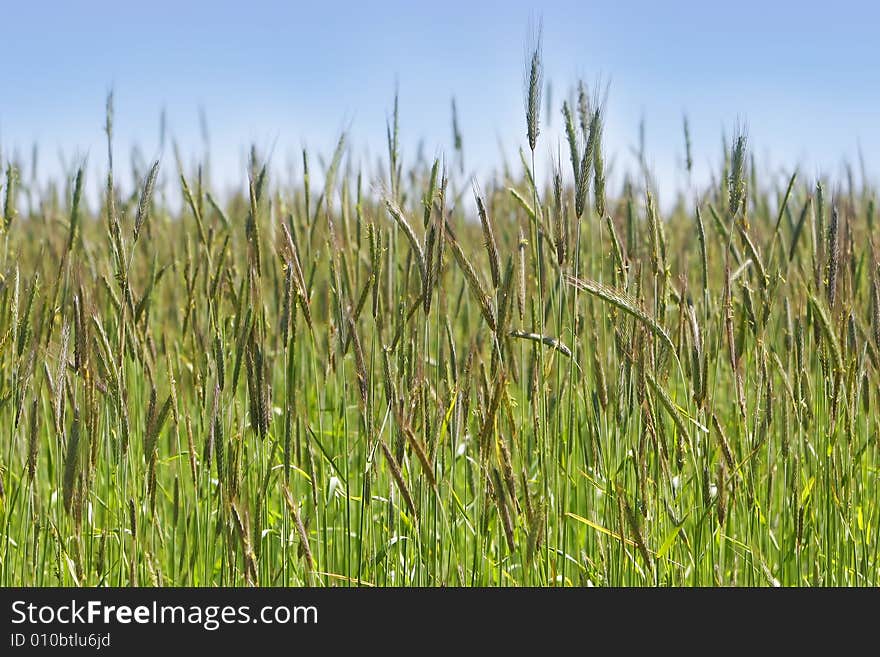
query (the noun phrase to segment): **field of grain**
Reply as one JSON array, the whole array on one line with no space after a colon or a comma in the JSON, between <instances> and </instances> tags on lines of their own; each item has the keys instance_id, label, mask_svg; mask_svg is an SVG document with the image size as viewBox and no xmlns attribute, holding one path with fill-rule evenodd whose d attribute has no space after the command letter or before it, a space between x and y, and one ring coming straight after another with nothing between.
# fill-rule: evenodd
<instances>
[{"instance_id":1,"label":"field of grain","mask_svg":"<svg viewBox=\"0 0 880 657\"><path fill-rule=\"evenodd\" d=\"M29 174L28 162L5 153L0 232L0 585L302 585L329 586L877 585L880 566L880 275L875 247L875 190L866 181L817 179L791 169L783 179L759 176L744 129L727 139L711 183L663 213L647 165L613 189L606 182L602 103L581 84L557 107L543 103L540 48L527 61L520 161L479 185L459 175L454 157L404 162L398 146L397 112L390 118L384 170L359 169L343 135L334 154L303 153L298 180L281 179L254 148L242 193L227 199L212 188L202 170L167 154L157 163L114 161L112 96L106 111L107 150L100 203L86 203L86 168L46 184ZM534 164L548 111L566 127L562 154L550 168ZM693 167L686 121L682 136L689 173Z\"/></svg>"}]
</instances>

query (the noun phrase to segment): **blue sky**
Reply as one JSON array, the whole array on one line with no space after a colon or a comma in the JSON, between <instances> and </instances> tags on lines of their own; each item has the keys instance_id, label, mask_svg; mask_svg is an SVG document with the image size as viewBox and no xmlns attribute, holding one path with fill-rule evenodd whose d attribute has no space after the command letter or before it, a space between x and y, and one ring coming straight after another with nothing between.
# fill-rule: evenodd
<instances>
[{"instance_id":1,"label":"blue sky","mask_svg":"<svg viewBox=\"0 0 880 657\"><path fill-rule=\"evenodd\" d=\"M754 2L487 2L450 0L431 4L416 2L169 2L158 0L149 3L4 1L4 62L0 69L0 146L25 153L38 141L43 172L59 171L59 151L70 160L87 155L92 166L103 166L103 106L108 89L116 90L117 160L128 163L127 147L138 142L146 157L159 156L159 114L166 108L169 127L186 154L200 153L199 107L206 109L215 178L228 185L243 180L243 152L253 141L281 167L296 159L302 144L329 154L341 129L349 129L354 155L371 160L384 153L385 123L399 84L403 156L411 160L421 139L427 156L451 151L450 98L456 96L468 170L484 174L500 163L499 140L509 159L526 140L523 113L523 70L529 19L542 17L546 74L556 107L538 145L544 158L557 147L560 101L577 78L609 84L606 145L617 171L632 165L640 118L645 116L647 153L659 183L668 188L682 185L682 113L690 116L697 180L705 179L718 157L721 135L739 120L747 124L755 154L776 173L798 164L805 175L839 174L844 157L855 161L860 144L872 175L880 170L880 45L880 9L870 2ZM169 170L173 161L167 151L162 160Z\"/></svg>"}]
</instances>

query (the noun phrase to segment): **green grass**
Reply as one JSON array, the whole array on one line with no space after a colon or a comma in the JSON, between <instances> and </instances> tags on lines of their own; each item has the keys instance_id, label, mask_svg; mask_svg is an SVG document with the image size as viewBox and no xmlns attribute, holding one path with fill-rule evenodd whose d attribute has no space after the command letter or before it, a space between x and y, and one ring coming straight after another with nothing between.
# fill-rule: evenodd
<instances>
[{"instance_id":1,"label":"green grass","mask_svg":"<svg viewBox=\"0 0 880 657\"><path fill-rule=\"evenodd\" d=\"M470 203L468 184L438 162L403 165L394 117L381 198L341 143L319 175L305 152L300 182L282 185L254 151L246 193L221 203L200 170L139 167L131 186L109 164L100 207L85 207L82 172L45 186L23 178L24 162L10 162L5 182L0 260L0 585L462 585L877 585L880 550L880 413L880 291L873 247L874 190L866 186L828 194L832 181L765 177L752 170L744 133L727 145L715 183L661 218L647 171L606 193L601 109L583 93L564 109L571 169L536 170L533 153L540 140L540 93L526 92L522 167L484 185L479 203ZM540 44L529 59L529 84L541 85ZM169 202L181 191L182 209Z\"/></svg>"}]
</instances>

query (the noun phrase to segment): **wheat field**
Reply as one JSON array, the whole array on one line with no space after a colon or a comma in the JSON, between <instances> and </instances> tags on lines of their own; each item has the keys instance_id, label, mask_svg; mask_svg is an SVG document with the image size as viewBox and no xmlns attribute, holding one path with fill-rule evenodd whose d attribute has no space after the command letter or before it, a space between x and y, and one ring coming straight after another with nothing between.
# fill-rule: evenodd
<instances>
[{"instance_id":1,"label":"wheat field","mask_svg":"<svg viewBox=\"0 0 880 657\"><path fill-rule=\"evenodd\" d=\"M304 151L296 180L282 179L254 147L242 191L227 198L213 189L203 169L166 154L159 163L135 162L129 175L114 161L112 96L108 99L103 179L89 181L85 165L49 183L28 174L28 163L5 152L0 238L0 585L295 586L877 586L880 563L880 413L880 272L874 246L876 190L866 181L818 179L792 169L782 178L760 174L743 128L726 140L710 183L663 212L647 164L613 187L606 181L603 104L580 83L560 106L544 103L540 46L528 57L520 160L478 185L459 174L454 157L403 162L395 107L382 171L359 167L344 134L326 159ZM548 112L566 128L561 156L542 168L535 164ZM97 202L86 203L88 184L104 189ZM685 121L682 139L691 173L690 138Z\"/></svg>"}]
</instances>

